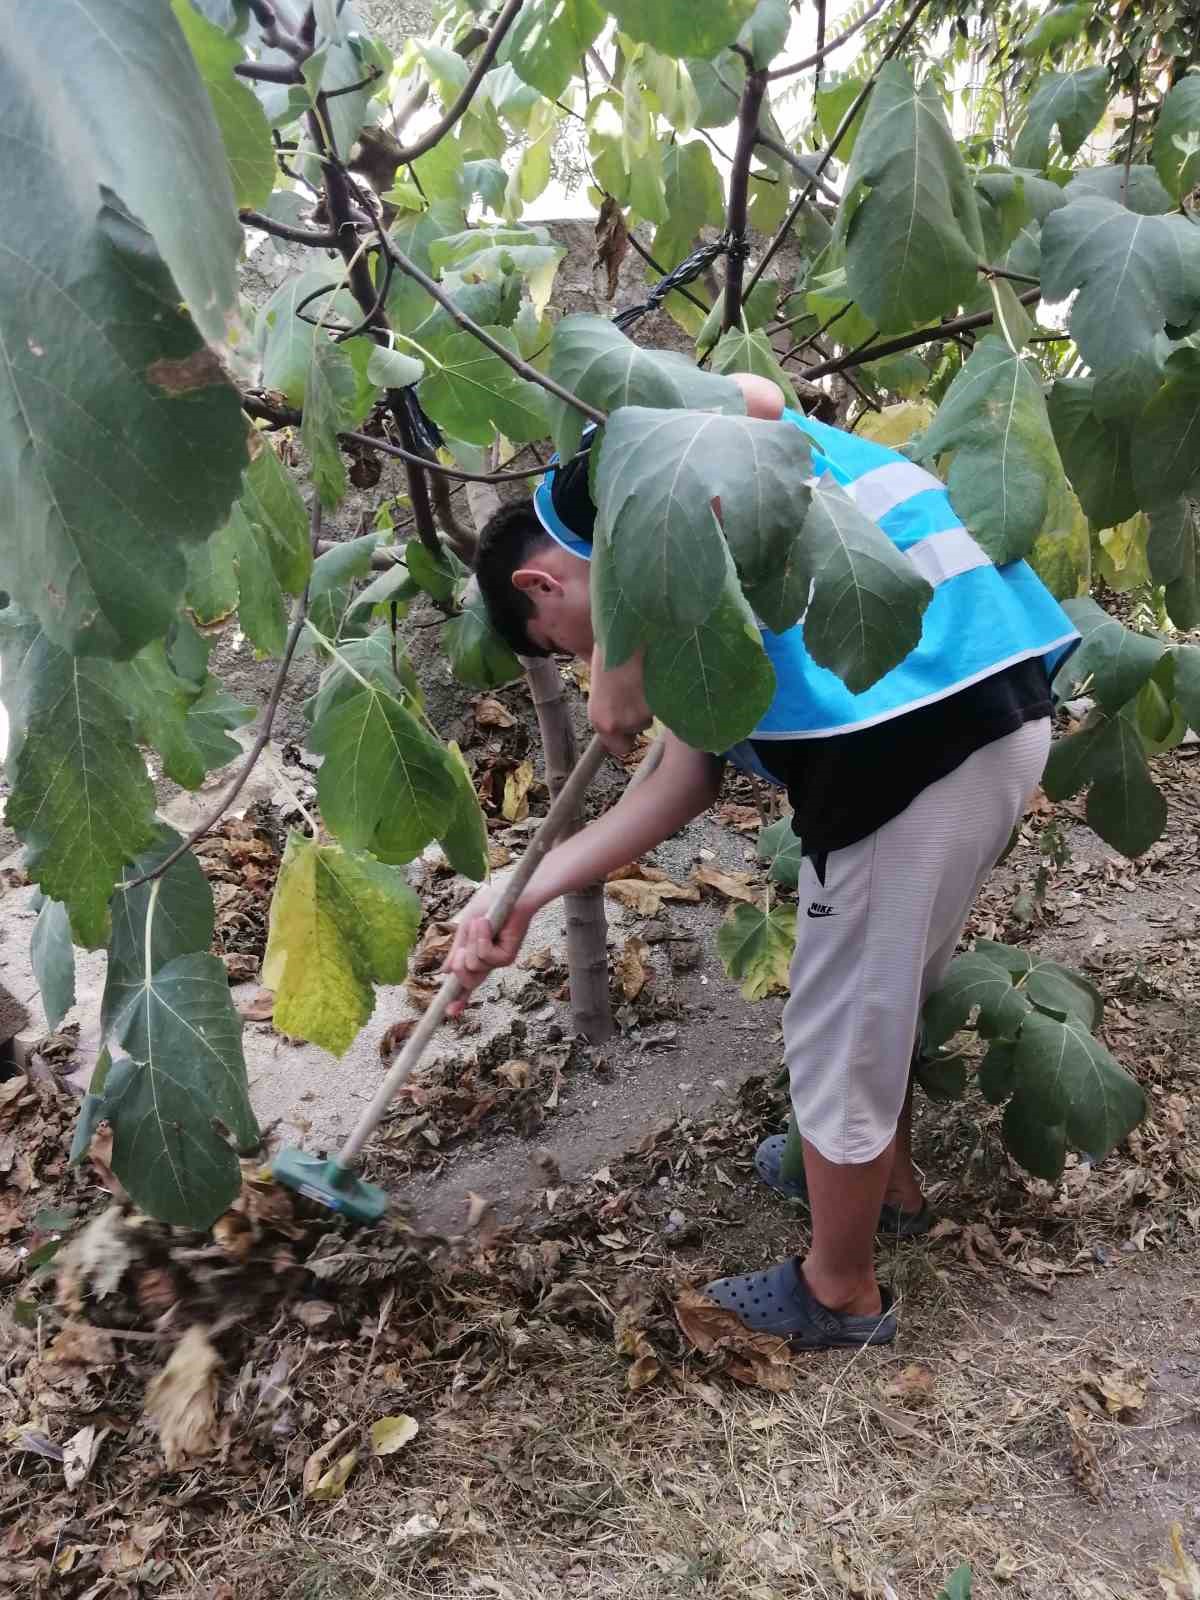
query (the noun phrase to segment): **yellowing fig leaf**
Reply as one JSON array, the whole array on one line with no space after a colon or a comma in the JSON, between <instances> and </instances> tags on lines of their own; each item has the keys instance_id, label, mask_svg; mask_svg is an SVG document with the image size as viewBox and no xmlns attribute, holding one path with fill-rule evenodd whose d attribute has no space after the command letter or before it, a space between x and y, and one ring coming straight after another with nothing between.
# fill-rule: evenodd
<instances>
[{"instance_id":1,"label":"yellowing fig leaf","mask_svg":"<svg viewBox=\"0 0 1200 1600\"><path fill-rule=\"evenodd\" d=\"M404 1413L378 1419L370 1429L372 1455L379 1457L394 1454L414 1439L419 1431L419 1423L411 1416Z\"/></svg>"},{"instance_id":2,"label":"yellowing fig leaf","mask_svg":"<svg viewBox=\"0 0 1200 1600\"><path fill-rule=\"evenodd\" d=\"M508 821L513 823L524 820L529 815L528 794L534 775L532 763L524 761L506 775L502 807L502 815Z\"/></svg>"},{"instance_id":3,"label":"yellowing fig leaf","mask_svg":"<svg viewBox=\"0 0 1200 1600\"><path fill-rule=\"evenodd\" d=\"M211 1453L216 1446L218 1373L222 1363L203 1326L193 1325L186 1331L165 1366L148 1387L144 1412L157 1432L168 1471L178 1471Z\"/></svg>"},{"instance_id":4,"label":"yellowing fig leaf","mask_svg":"<svg viewBox=\"0 0 1200 1600\"><path fill-rule=\"evenodd\" d=\"M374 983L402 983L420 922L420 903L398 869L385 866L366 853L349 851L336 844L322 845L293 832L289 837L271 908L268 944L263 967L263 983L276 991L274 1022L278 1031L313 1042L337 1055L343 1054L374 1010Z\"/></svg>"},{"instance_id":5,"label":"yellowing fig leaf","mask_svg":"<svg viewBox=\"0 0 1200 1600\"><path fill-rule=\"evenodd\" d=\"M796 911L794 907L778 906L768 912L757 905L738 904L722 925L717 938L718 952L728 975L741 983L743 995L749 1000L759 1000L772 992L787 992L790 961L795 941Z\"/></svg>"}]
</instances>

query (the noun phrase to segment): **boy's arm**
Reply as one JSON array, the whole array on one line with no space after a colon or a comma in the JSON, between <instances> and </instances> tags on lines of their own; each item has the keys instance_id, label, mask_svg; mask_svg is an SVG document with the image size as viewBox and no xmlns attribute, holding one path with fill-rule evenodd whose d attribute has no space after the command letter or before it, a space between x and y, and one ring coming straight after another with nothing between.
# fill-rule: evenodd
<instances>
[{"instance_id":1,"label":"boy's arm","mask_svg":"<svg viewBox=\"0 0 1200 1600\"><path fill-rule=\"evenodd\" d=\"M515 961L532 916L553 898L603 880L614 868L636 859L713 804L719 790L722 764L720 758L692 749L668 733L663 757L656 771L605 815L551 850L534 874L497 939L493 941L486 914L492 893L485 889L466 907L443 970L454 973L467 990L473 990L492 969ZM457 1014L465 1001L451 1008Z\"/></svg>"}]
</instances>

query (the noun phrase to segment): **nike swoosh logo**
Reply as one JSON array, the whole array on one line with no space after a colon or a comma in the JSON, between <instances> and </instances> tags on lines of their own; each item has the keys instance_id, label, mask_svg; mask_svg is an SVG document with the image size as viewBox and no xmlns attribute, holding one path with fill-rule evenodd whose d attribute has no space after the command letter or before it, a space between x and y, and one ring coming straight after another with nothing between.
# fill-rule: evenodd
<instances>
[{"instance_id":1,"label":"nike swoosh logo","mask_svg":"<svg viewBox=\"0 0 1200 1600\"><path fill-rule=\"evenodd\" d=\"M810 907L807 912L808 917L816 919L829 917L835 914L835 908L829 908L817 909Z\"/></svg>"}]
</instances>

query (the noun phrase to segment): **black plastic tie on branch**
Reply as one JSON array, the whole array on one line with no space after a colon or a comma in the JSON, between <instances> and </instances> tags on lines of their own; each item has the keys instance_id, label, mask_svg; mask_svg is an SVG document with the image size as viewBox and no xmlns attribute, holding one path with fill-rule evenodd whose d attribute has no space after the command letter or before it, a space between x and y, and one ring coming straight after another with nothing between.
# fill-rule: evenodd
<instances>
[{"instance_id":1,"label":"black plastic tie on branch","mask_svg":"<svg viewBox=\"0 0 1200 1600\"><path fill-rule=\"evenodd\" d=\"M413 438L419 449L433 456L443 446L443 436L435 423L430 419L421 406L414 388L410 386L397 391L411 429Z\"/></svg>"},{"instance_id":2,"label":"black plastic tie on branch","mask_svg":"<svg viewBox=\"0 0 1200 1600\"><path fill-rule=\"evenodd\" d=\"M716 260L723 255L745 259L749 252L749 243L744 233L736 236L725 231L717 240L699 247L681 263L652 287L645 301L616 314L612 320L623 333L648 313L658 309L669 294L676 289L688 285L698 277Z\"/></svg>"}]
</instances>

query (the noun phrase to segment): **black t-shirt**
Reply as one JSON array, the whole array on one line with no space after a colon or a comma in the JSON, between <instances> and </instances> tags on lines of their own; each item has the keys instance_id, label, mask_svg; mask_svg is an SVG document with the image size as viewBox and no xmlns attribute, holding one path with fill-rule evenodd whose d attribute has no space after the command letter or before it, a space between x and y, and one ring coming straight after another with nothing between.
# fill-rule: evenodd
<instances>
[{"instance_id":1,"label":"black t-shirt","mask_svg":"<svg viewBox=\"0 0 1200 1600\"><path fill-rule=\"evenodd\" d=\"M904 810L924 789L949 774L977 750L1052 712L1050 686L1042 657L1036 657L1004 669L946 698L864 729L827 737L789 740L750 740L756 754L768 771L786 786L793 809L793 829L802 840L806 855L821 856L858 842Z\"/></svg>"}]
</instances>

